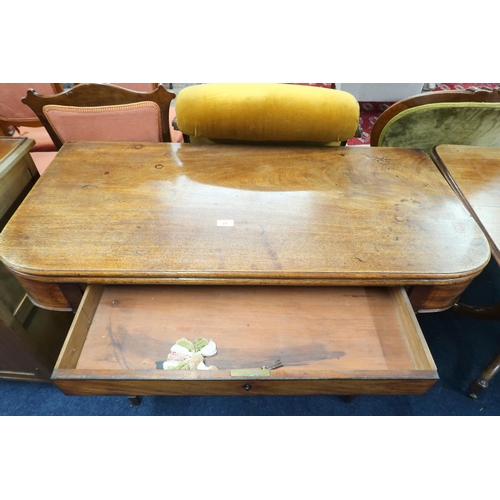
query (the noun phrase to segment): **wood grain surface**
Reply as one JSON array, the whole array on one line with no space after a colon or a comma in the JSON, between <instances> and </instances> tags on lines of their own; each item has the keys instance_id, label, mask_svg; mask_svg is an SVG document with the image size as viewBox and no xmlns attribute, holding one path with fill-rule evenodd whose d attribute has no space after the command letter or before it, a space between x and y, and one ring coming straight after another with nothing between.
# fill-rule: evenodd
<instances>
[{"instance_id":1,"label":"wood grain surface","mask_svg":"<svg viewBox=\"0 0 500 500\"><path fill-rule=\"evenodd\" d=\"M490 258L487 239L427 156L422 151L397 148L298 148L137 143L66 143L62 149L0 236L0 256L9 268L40 281L94 283L208 283L267 282L322 284L313 280L330 280L325 284L446 284L468 280L480 272ZM235 221L233 226L220 226L217 221Z\"/></svg>"},{"instance_id":2,"label":"wood grain surface","mask_svg":"<svg viewBox=\"0 0 500 500\"><path fill-rule=\"evenodd\" d=\"M442 145L435 148L434 157L438 166L452 187L489 238L493 255L498 263L500 263L500 148L486 148L470 146L450 145Z\"/></svg>"},{"instance_id":3,"label":"wood grain surface","mask_svg":"<svg viewBox=\"0 0 500 500\"><path fill-rule=\"evenodd\" d=\"M349 389L363 392L369 389L388 393L401 391L418 392L430 387L437 379L437 371L403 288L355 287L221 287L127 286L90 286L86 292L53 374L53 381L68 394L119 394L133 387L140 394L239 394L245 384L260 388L259 393L333 393ZM155 370L156 362L166 360L171 347L182 337L192 340L202 336L217 343L217 355L205 359L206 364L219 367L216 371ZM278 358L284 366L259 376L262 366L271 367ZM238 369L255 370L254 376L232 373ZM308 384L295 387L288 382L306 380ZM330 384L320 384L318 380L330 380Z\"/></svg>"},{"instance_id":4,"label":"wood grain surface","mask_svg":"<svg viewBox=\"0 0 500 500\"><path fill-rule=\"evenodd\" d=\"M17 148L21 146L26 139L1 137L0 140L0 163L7 158L7 156L11 155Z\"/></svg>"},{"instance_id":5,"label":"wood grain surface","mask_svg":"<svg viewBox=\"0 0 500 500\"><path fill-rule=\"evenodd\" d=\"M138 370L155 368L155 361L166 360L172 346L178 339L185 337L192 340L201 337L214 340L219 347L217 356L207 359L207 364L214 364L221 370L242 368L255 369L272 365L277 358L286 365L275 372L281 375L291 369L354 369L362 365L366 370L389 369L398 370L413 369L413 364L388 292L384 288L332 287L238 287L112 286L106 287L100 304L92 321L85 345L78 362L77 369L117 369Z\"/></svg>"}]
</instances>

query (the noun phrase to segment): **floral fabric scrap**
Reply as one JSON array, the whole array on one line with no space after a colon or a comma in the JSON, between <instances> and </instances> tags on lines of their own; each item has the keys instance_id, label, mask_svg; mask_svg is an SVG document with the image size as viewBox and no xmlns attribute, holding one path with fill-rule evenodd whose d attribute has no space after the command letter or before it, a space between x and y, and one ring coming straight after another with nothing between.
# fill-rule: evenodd
<instances>
[{"instance_id":1,"label":"floral fabric scrap","mask_svg":"<svg viewBox=\"0 0 500 500\"><path fill-rule=\"evenodd\" d=\"M207 340L206 338L200 337L193 342L185 338L179 339L172 347L166 361L160 361L156 363L157 368L168 370L217 370L218 368L212 365L208 366L205 365L204 358L214 356L217 352L216 343L212 340Z\"/></svg>"}]
</instances>

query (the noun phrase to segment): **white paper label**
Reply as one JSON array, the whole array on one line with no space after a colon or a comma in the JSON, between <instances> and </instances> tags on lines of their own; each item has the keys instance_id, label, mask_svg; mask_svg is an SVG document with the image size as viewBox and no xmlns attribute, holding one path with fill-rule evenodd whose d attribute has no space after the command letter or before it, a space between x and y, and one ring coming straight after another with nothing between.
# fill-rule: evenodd
<instances>
[{"instance_id":1,"label":"white paper label","mask_svg":"<svg viewBox=\"0 0 500 500\"><path fill-rule=\"evenodd\" d=\"M217 220L217 226L234 226L234 220Z\"/></svg>"}]
</instances>

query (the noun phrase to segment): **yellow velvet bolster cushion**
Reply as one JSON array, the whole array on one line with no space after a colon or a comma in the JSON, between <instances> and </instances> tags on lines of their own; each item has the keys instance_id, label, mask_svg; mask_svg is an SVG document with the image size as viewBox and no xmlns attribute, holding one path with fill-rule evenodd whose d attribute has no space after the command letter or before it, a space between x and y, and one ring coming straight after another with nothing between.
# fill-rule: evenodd
<instances>
[{"instance_id":1,"label":"yellow velvet bolster cushion","mask_svg":"<svg viewBox=\"0 0 500 500\"><path fill-rule=\"evenodd\" d=\"M203 84L184 88L178 93L176 101L177 127L187 136L214 139L257 141L282 141L333 142L346 141L354 136L359 122L359 104L351 94L343 91L316 87L282 84Z\"/></svg>"}]
</instances>

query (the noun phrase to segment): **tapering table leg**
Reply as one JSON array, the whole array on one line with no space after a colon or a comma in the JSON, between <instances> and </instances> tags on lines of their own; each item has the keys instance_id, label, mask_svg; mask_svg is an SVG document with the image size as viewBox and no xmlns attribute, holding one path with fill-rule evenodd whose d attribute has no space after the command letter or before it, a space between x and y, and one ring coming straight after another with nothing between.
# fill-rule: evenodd
<instances>
[{"instance_id":1,"label":"tapering table leg","mask_svg":"<svg viewBox=\"0 0 500 500\"><path fill-rule=\"evenodd\" d=\"M480 377L470 384L468 391L468 393L472 398L477 399L478 394L487 388L491 380L496 374L500 369L500 352L494 359L486 368L482 373Z\"/></svg>"},{"instance_id":2,"label":"tapering table leg","mask_svg":"<svg viewBox=\"0 0 500 500\"><path fill-rule=\"evenodd\" d=\"M472 306L462 303L456 303L453 307L454 311L467 316L479 319L500 319L500 302L489 306Z\"/></svg>"}]
</instances>

